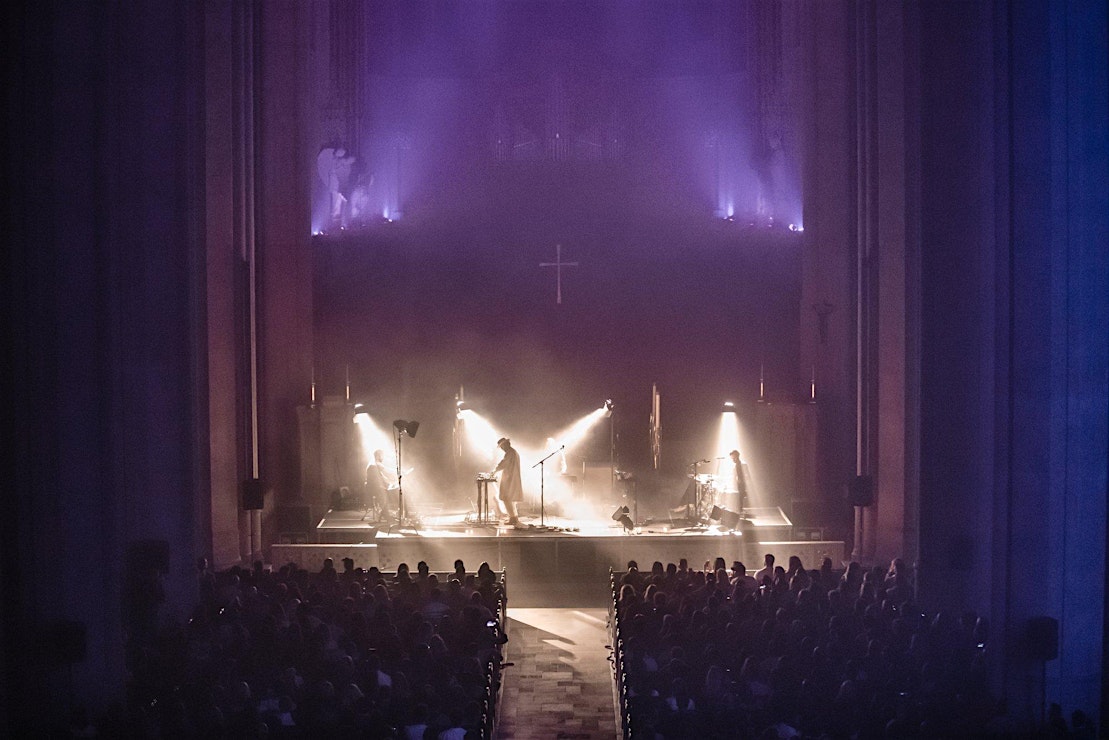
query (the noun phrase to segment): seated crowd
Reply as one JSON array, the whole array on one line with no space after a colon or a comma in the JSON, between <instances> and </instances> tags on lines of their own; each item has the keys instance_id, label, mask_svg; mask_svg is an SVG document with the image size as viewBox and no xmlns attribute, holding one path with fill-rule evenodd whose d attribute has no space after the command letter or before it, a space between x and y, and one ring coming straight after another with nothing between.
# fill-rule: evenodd
<instances>
[{"instance_id":1,"label":"seated crowd","mask_svg":"<svg viewBox=\"0 0 1109 740\"><path fill-rule=\"evenodd\" d=\"M433 574L422 561L414 574L402 563L394 574L359 568L348 557L339 571L329 558L318 573L289 564L277 570L233 567L216 573L199 563L199 603L187 623L162 630L156 640L129 655L132 711L121 734L164 737L359 737L457 740L489 737L500 679L506 592L503 578L483 562L477 573L467 573L461 560L452 574Z\"/></svg>"},{"instance_id":2,"label":"seated crowd","mask_svg":"<svg viewBox=\"0 0 1109 740\"><path fill-rule=\"evenodd\" d=\"M988 735L998 706L988 693L983 656L987 639L985 622L971 612L955 617L942 612L931 614L915 603L911 577L900 560L868 571L855 562L838 572L827 558L819 569L806 570L796 556L783 568L768 554L763 568L751 576L740 561L727 570L721 557L703 570L690 569L684 560L678 565L655 562L649 572L641 572L633 561L624 573L613 573L613 609L618 681L625 732L636 738L880 738L973 737Z\"/></svg>"}]
</instances>

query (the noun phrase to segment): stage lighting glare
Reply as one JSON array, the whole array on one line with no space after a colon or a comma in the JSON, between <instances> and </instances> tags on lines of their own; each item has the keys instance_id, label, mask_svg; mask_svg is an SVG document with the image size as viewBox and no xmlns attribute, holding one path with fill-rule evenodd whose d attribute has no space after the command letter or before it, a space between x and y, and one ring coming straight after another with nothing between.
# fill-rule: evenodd
<instances>
[{"instance_id":1,"label":"stage lighting glare","mask_svg":"<svg viewBox=\"0 0 1109 740\"><path fill-rule=\"evenodd\" d=\"M607 414L606 409L601 407L575 422L568 428L553 437L558 443L564 445L569 449L583 440L591 427Z\"/></svg>"},{"instance_id":2,"label":"stage lighting glare","mask_svg":"<svg viewBox=\"0 0 1109 740\"><path fill-rule=\"evenodd\" d=\"M740 440L740 426L738 416L733 410L721 414L716 443L716 454L718 458L726 458L731 451L741 449Z\"/></svg>"},{"instance_id":3,"label":"stage lighting glare","mask_svg":"<svg viewBox=\"0 0 1109 740\"><path fill-rule=\"evenodd\" d=\"M371 459L374 451L379 449L388 451L393 445L389 432L377 425L368 413L360 413L355 418L363 452L367 460Z\"/></svg>"},{"instance_id":4,"label":"stage lighting glare","mask_svg":"<svg viewBox=\"0 0 1109 740\"><path fill-rule=\"evenodd\" d=\"M464 422L465 434L466 439L473 449L479 451L484 454L496 450L496 440L506 435L502 434L500 430L496 429L485 419L472 409L468 409L458 412L459 419Z\"/></svg>"}]
</instances>

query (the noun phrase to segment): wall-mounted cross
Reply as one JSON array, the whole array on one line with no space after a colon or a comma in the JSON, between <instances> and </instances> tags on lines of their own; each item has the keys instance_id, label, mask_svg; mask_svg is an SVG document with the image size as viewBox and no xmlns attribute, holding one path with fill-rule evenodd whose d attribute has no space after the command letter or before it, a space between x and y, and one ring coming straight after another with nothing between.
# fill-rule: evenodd
<instances>
[{"instance_id":1,"label":"wall-mounted cross","mask_svg":"<svg viewBox=\"0 0 1109 740\"><path fill-rule=\"evenodd\" d=\"M561 244L556 244L556 262L547 262L538 264L541 267L556 267L556 304L561 305L561 269L564 267L574 267L579 266L579 262L563 262L561 259Z\"/></svg>"}]
</instances>

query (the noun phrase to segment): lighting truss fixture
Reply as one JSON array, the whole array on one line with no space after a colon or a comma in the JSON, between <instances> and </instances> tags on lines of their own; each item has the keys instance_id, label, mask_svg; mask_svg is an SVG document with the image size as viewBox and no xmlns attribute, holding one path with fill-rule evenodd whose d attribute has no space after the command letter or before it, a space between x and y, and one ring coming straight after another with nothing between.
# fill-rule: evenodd
<instances>
[{"instance_id":1,"label":"lighting truss fixture","mask_svg":"<svg viewBox=\"0 0 1109 740\"><path fill-rule=\"evenodd\" d=\"M625 530L630 532L636 528L629 515L630 511L626 505L620 507L613 513L611 518L615 521L621 523Z\"/></svg>"},{"instance_id":2,"label":"lighting truss fixture","mask_svg":"<svg viewBox=\"0 0 1109 740\"><path fill-rule=\"evenodd\" d=\"M399 434L405 434L411 438L415 437L420 424L418 421L409 421L401 419L393 421L393 425Z\"/></svg>"}]
</instances>

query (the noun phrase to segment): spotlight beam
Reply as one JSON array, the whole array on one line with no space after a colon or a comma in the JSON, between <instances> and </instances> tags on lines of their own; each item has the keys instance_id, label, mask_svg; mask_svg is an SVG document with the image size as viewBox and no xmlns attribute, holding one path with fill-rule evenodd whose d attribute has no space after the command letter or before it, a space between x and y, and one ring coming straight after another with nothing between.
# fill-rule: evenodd
<instances>
[{"instance_id":1,"label":"spotlight beam","mask_svg":"<svg viewBox=\"0 0 1109 740\"><path fill-rule=\"evenodd\" d=\"M583 440L590 429L606 415L606 409L601 407L578 420L552 438L558 443L568 448L572 448Z\"/></svg>"}]
</instances>

